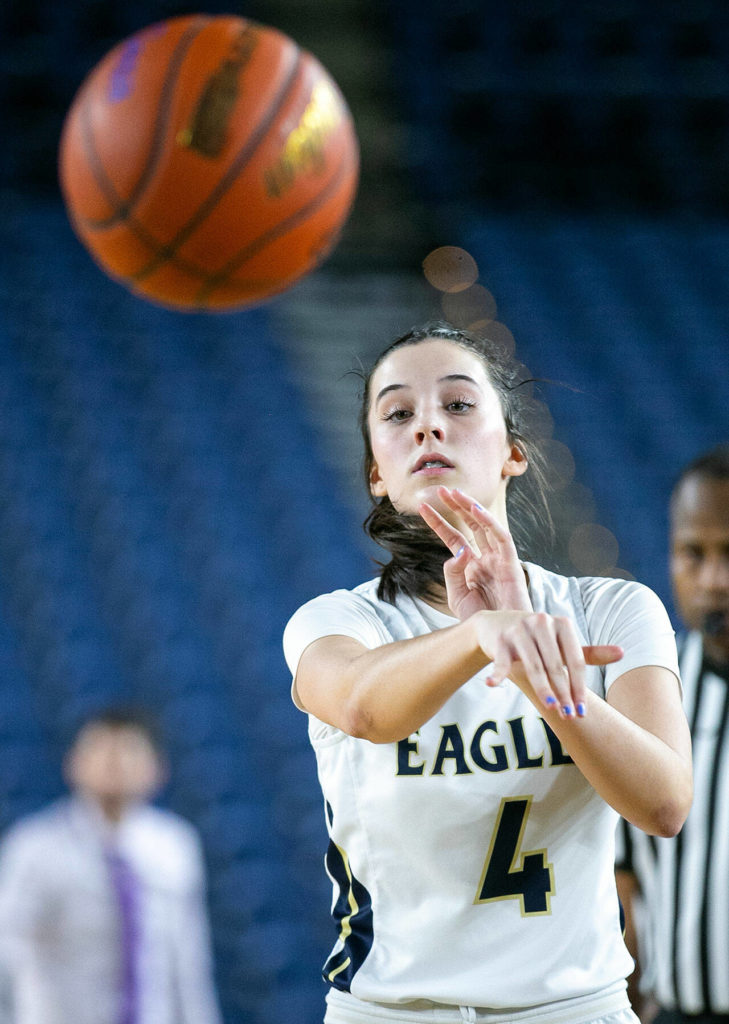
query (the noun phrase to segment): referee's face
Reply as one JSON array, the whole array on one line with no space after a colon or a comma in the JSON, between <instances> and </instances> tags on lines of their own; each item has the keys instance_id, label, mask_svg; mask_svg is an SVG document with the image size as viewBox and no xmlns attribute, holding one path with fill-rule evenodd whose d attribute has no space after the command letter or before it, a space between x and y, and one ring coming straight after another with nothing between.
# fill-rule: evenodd
<instances>
[{"instance_id":1,"label":"referee's face","mask_svg":"<svg viewBox=\"0 0 729 1024\"><path fill-rule=\"evenodd\" d=\"M671 520L671 572L674 594L679 612L686 625L703 633L706 653L716 660L729 664L729 480L715 479L693 476L684 481L673 501Z\"/></svg>"}]
</instances>

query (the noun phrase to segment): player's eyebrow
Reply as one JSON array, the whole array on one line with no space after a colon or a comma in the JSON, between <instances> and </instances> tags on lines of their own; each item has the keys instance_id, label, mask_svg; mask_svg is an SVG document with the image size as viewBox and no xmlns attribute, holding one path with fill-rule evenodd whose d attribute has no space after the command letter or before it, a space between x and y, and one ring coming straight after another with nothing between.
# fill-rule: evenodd
<instances>
[{"instance_id":1,"label":"player's eyebrow","mask_svg":"<svg viewBox=\"0 0 729 1024\"><path fill-rule=\"evenodd\" d=\"M446 375L438 379L438 383L461 380L466 381L478 387L478 382L466 374L455 373ZM384 395L394 390L405 389L410 388L412 385L395 383L384 387L380 391L376 396L375 403L379 402Z\"/></svg>"}]
</instances>

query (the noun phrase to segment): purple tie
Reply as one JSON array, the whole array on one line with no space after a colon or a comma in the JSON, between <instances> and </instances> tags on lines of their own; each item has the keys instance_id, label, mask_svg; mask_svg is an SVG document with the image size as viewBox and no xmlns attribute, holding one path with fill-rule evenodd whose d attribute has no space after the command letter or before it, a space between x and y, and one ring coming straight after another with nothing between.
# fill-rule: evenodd
<instances>
[{"instance_id":1,"label":"purple tie","mask_svg":"<svg viewBox=\"0 0 729 1024\"><path fill-rule=\"evenodd\" d=\"M137 959L139 944L139 884L127 860L114 847L107 847L105 853L112 883L116 895L119 912L121 947L121 1003L119 1017L119 1024L138 1024L139 1017L138 992L138 966Z\"/></svg>"}]
</instances>

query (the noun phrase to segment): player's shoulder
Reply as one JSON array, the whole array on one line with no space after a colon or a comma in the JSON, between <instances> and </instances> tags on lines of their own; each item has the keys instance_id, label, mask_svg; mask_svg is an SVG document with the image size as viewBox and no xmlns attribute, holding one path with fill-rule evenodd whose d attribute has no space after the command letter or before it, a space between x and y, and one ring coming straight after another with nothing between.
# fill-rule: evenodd
<instances>
[{"instance_id":1,"label":"player's shoulder","mask_svg":"<svg viewBox=\"0 0 729 1024\"><path fill-rule=\"evenodd\" d=\"M377 632L382 613L383 602L377 596L378 580L374 578L351 589L340 589L319 595L307 601L296 610L287 622L284 632L284 648L287 649L301 637L311 634L326 635L329 629L357 636L363 631L367 636L373 631Z\"/></svg>"},{"instance_id":2,"label":"player's shoulder","mask_svg":"<svg viewBox=\"0 0 729 1024\"><path fill-rule=\"evenodd\" d=\"M297 609L292 618L300 614L319 609L340 607L373 607L382 603L377 595L379 579L375 578L366 581L350 589L342 588L317 595L308 600Z\"/></svg>"},{"instance_id":3,"label":"player's shoulder","mask_svg":"<svg viewBox=\"0 0 729 1024\"><path fill-rule=\"evenodd\" d=\"M629 600L650 602L659 600L653 591L644 584L636 580L620 576L570 576L553 571L536 564L528 562L524 564L530 579L530 588L548 604L561 602L568 603L579 600L585 609L597 604L608 604L612 602Z\"/></svg>"},{"instance_id":4,"label":"player's shoulder","mask_svg":"<svg viewBox=\"0 0 729 1024\"><path fill-rule=\"evenodd\" d=\"M639 615L662 620L668 616L661 600L655 592L645 584L633 579L606 577L580 577L578 581L584 607L588 618L607 619Z\"/></svg>"},{"instance_id":5,"label":"player's shoulder","mask_svg":"<svg viewBox=\"0 0 729 1024\"><path fill-rule=\"evenodd\" d=\"M581 592L587 600L597 597L618 598L633 597L637 599L650 600L657 597L654 592L645 584L635 579L619 576L614 577L602 576L585 576L576 578Z\"/></svg>"}]
</instances>

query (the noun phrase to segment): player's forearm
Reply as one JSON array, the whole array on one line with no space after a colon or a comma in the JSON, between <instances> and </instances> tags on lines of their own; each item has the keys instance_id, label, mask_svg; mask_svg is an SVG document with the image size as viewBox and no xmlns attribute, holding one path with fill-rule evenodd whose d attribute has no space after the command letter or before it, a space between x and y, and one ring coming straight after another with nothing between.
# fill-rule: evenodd
<instances>
[{"instance_id":1,"label":"player's forearm","mask_svg":"<svg viewBox=\"0 0 729 1024\"><path fill-rule=\"evenodd\" d=\"M690 809L692 797L692 770L690 757L685 757L662 740L631 720L594 693L587 692L587 716L578 723L565 721L553 712L542 710L543 715L585 777L602 797L626 819L650 834L672 836L679 831Z\"/></svg>"},{"instance_id":2,"label":"player's forearm","mask_svg":"<svg viewBox=\"0 0 729 1024\"><path fill-rule=\"evenodd\" d=\"M422 636L385 645L365 652L351 660L347 668L349 679L344 682L349 694L345 732L378 743L396 742L412 734L431 718L460 687L488 663L489 659L480 648L471 619Z\"/></svg>"}]
</instances>

